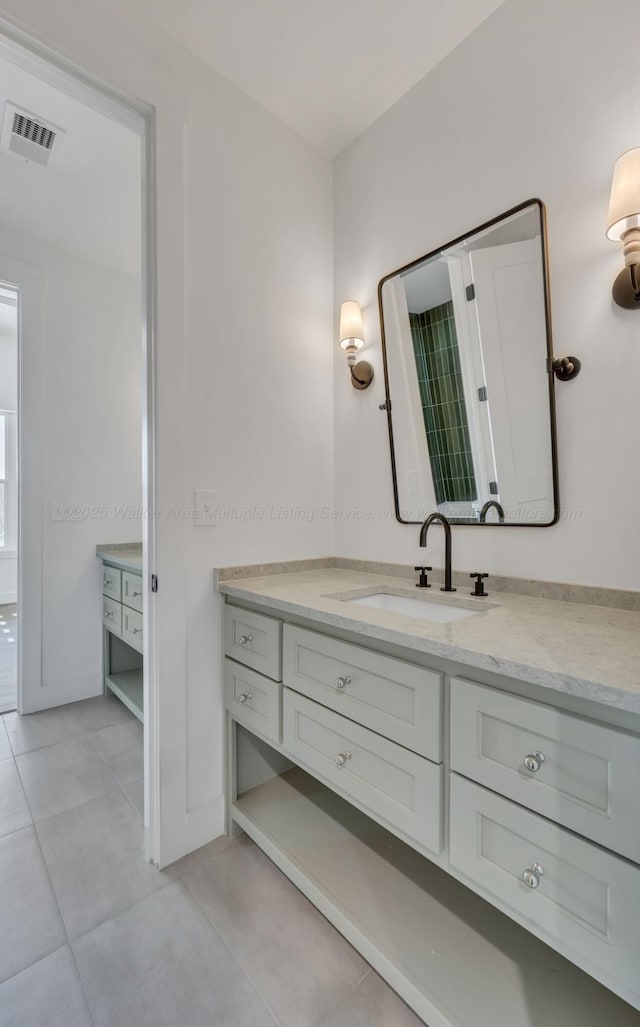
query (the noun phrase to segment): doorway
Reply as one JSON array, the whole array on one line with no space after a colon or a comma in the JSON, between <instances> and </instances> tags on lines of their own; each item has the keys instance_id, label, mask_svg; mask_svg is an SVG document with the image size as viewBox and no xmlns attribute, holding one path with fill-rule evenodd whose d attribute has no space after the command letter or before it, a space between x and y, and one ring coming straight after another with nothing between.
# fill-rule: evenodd
<instances>
[{"instance_id":1,"label":"doorway","mask_svg":"<svg viewBox=\"0 0 640 1027\"><path fill-rule=\"evenodd\" d=\"M0 586L0 713L17 708L16 719L91 701L105 692L102 568L98 548L138 545L143 582L148 581L154 546L153 527L146 518L154 507L152 465L154 432L152 319L149 265L151 224L150 115L115 98L5 39L0 42L0 319L4 294L16 320L16 402L0 401L0 450L4 444L4 467L0 459L0 574L13 544L16 568L14 595ZM145 698L154 690L153 622L148 616L143 649ZM149 726L144 725L144 780L136 783L137 795L154 788L147 770L152 746ZM153 858L152 802L144 800L148 855ZM7 684L13 675L13 691L3 703L3 643L6 650ZM148 590L144 587L143 614L148 612ZM0 385L10 382L0 363Z\"/></svg>"},{"instance_id":2,"label":"doorway","mask_svg":"<svg viewBox=\"0 0 640 1027\"><path fill-rule=\"evenodd\" d=\"M17 543L18 520L17 479L18 329L18 291L9 285L0 284L0 714L15 710L17 703L18 654L17 637L18 622L17 609L17 582L18 576Z\"/></svg>"}]
</instances>

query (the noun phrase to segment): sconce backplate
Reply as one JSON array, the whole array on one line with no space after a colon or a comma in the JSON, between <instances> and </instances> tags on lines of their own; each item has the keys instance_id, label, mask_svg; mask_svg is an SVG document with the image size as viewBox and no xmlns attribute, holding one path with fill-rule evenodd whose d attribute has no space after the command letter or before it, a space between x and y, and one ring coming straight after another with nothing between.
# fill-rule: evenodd
<instances>
[{"instance_id":1,"label":"sconce backplate","mask_svg":"<svg viewBox=\"0 0 640 1027\"><path fill-rule=\"evenodd\" d=\"M626 309L640 309L640 294L634 291L629 268L625 268L616 278L614 282L612 292L613 298L616 304Z\"/></svg>"},{"instance_id":2,"label":"sconce backplate","mask_svg":"<svg viewBox=\"0 0 640 1027\"><path fill-rule=\"evenodd\" d=\"M358 361L351 370L351 379L353 387L358 390L365 390L371 385L374 375L374 371L372 365L366 361Z\"/></svg>"}]
</instances>

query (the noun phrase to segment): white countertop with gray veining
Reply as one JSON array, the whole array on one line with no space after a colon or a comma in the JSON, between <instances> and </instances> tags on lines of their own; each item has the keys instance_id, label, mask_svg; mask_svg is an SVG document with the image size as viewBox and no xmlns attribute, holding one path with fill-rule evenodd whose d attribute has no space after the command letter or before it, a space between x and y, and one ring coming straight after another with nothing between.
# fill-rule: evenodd
<instances>
[{"instance_id":1,"label":"white countertop with gray veining","mask_svg":"<svg viewBox=\"0 0 640 1027\"><path fill-rule=\"evenodd\" d=\"M142 543L131 543L127 544L96 545L96 556L107 564L126 571L142 574L143 560Z\"/></svg>"},{"instance_id":2,"label":"white countertop with gray veining","mask_svg":"<svg viewBox=\"0 0 640 1027\"><path fill-rule=\"evenodd\" d=\"M405 578L330 567L318 569L218 581L217 588L228 597L282 614L303 618L327 627L342 629L473 667L640 714L640 612L494 591L488 581L489 599L471 599L470 586L459 588L454 596L445 596L435 584L426 594ZM338 596L376 592L387 591L466 606L490 604L481 614L451 623L441 623L343 602Z\"/></svg>"}]
</instances>

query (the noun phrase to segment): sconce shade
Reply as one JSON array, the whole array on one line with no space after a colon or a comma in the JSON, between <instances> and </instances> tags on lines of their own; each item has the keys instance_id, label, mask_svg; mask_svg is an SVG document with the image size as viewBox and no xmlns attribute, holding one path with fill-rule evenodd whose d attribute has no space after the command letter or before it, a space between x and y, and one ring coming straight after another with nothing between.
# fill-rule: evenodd
<instances>
[{"instance_id":1,"label":"sconce shade","mask_svg":"<svg viewBox=\"0 0 640 1027\"><path fill-rule=\"evenodd\" d=\"M360 350L364 345L364 338L361 308L358 302L353 300L343 302L341 306L339 343L341 347L346 350Z\"/></svg>"},{"instance_id":2,"label":"sconce shade","mask_svg":"<svg viewBox=\"0 0 640 1027\"><path fill-rule=\"evenodd\" d=\"M621 240L628 230L640 228L640 148L634 148L621 155L614 166L608 221L607 237L612 240Z\"/></svg>"}]
</instances>

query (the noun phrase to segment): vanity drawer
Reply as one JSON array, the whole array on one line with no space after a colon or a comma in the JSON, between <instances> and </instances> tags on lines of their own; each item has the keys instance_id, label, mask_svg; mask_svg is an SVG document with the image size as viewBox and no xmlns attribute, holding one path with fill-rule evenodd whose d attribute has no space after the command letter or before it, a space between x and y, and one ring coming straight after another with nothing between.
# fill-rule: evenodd
<instances>
[{"instance_id":1,"label":"vanity drawer","mask_svg":"<svg viewBox=\"0 0 640 1027\"><path fill-rule=\"evenodd\" d=\"M277 681L282 680L282 621L230 605L226 605L224 613L225 635L225 654L230 657Z\"/></svg>"},{"instance_id":2,"label":"vanity drawer","mask_svg":"<svg viewBox=\"0 0 640 1027\"><path fill-rule=\"evenodd\" d=\"M107 596L117 601L121 601L121 582L122 572L118 569L103 564L102 571L102 591L103 595Z\"/></svg>"},{"instance_id":3,"label":"vanity drawer","mask_svg":"<svg viewBox=\"0 0 640 1027\"><path fill-rule=\"evenodd\" d=\"M281 741L282 703L282 685L226 658L225 661L224 679L225 685L225 706L236 720L249 728L255 729L267 738L279 745Z\"/></svg>"},{"instance_id":4,"label":"vanity drawer","mask_svg":"<svg viewBox=\"0 0 640 1027\"><path fill-rule=\"evenodd\" d=\"M142 613L143 607L143 599L142 576L130 572L122 571L122 602L129 607Z\"/></svg>"},{"instance_id":5,"label":"vanity drawer","mask_svg":"<svg viewBox=\"0 0 640 1027\"><path fill-rule=\"evenodd\" d=\"M123 605L122 608L122 637L127 643L140 652L143 652L143 618L142 614Z\"/></svg>"},{"instance_id":6,"label":"vanity drawer","mask_svg":"<svg viewBox=\"0 0 640 1027\"><path fill-rule=\"evenodd\" d=\"M352 800L372 816L435 854L439 854L442 848L442 795L443 767L409 751L285 687L283 697L283 746L288 755L339 793Z\"/></svg>"},{"instance_id":7,"label":"vanity drawer","mask_svg":"<svg viewBox=\"0 0 640 1027\"><path fill-rule=\"evenodd\" d=\"M441 674L364 648L291 625L285 625L283 645L283 677L286 685L361 724L436 762L442 759L442 712L443 678Z\"/></svg>"},{"instance_id":8,"label":"vanity drawer","mask_svg":"<svg viewBox=\"0 0 640 1027\"><path fill-rule=\"evenodd\" d=\"M489 791L452 773L450 800L450 865L468 878L485 897L491 896L500 908L528 925L534 925L544 940L589 962L637 992L640 979L640 868Z\"/></svg>"},{"instance_id":9,"label":"vanity drawer","mask_svg":"<svg viewBox=\"0 0 640 1027\"><path fill-rule=\"evenodd\" d=\"M460 679L451 682L451 765L454 770L640 863L640 737L550 707ZM530 769L524 763L531 756Z\"/></svg>"},{"instance_id":10,"label":"vanity drawer","mask_svg":"<svg viewBox=\"0 0 640 1027\"><path fill-rule=\"evenodd\" d=\"M103 595L103 624L112 633L120 637L122 633L122 608L121 604L108 597Z\"/></svg>"}]
</instances>

